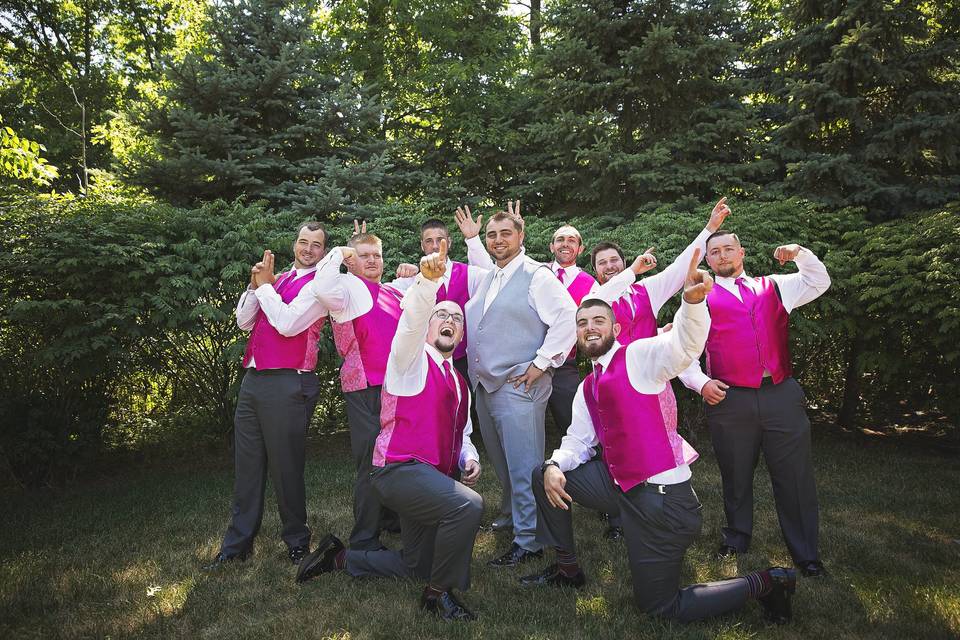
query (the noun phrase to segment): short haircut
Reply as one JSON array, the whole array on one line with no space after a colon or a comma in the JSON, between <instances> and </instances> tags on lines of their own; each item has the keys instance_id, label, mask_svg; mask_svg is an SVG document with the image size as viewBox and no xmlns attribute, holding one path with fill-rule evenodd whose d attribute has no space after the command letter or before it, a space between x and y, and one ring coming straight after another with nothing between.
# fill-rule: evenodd
<instances>
[{"instance_id":1,"label":"short haircut","mask_svg":"<svg viewBox=\"0 0 960 640\"><path fill-rule=\"evenodd\" d=\"M488 224L495 221L498 222L508 220L512 222L516 230L522 232L524 229L524 223L522 218L516 214L512 214L509 212L500 210L493 214L488 221Z\"/></svg>"},{"instance_id":2,"label":"short haircut","mask_svg":"<svg viewBox=\"0 0 960 640\"><path fill-rule=\"evenodd\" d=\"M328 233L324 225L318 221L312 220L301 223L297 229L297 235L299 238L299 233L304 229L311 231L322 231L323 233L324 245L326 246L328 237Z\"/></svg>"},{"instance_id":3,"label":"short haircut","mask_svg":"<svg viewBox=\"0 0 960 640\"><path fill-rule=\"evenodd\" d=\"M420 228L420 233L422 238L423 233L431 229L440 229L444 231L449 238L449 230L445 223L441 220L436 218L430 218L423 223Z\"/></svg>"},{"instance_id":4,"label":"short haircut","mask_svg":"<svg viewBox=\"0 0 960 640\"><path fill-rule=\"evenodd\" d=\"M623 251L620 246L615 243L606 241L601 241L594 246L590 254L590 263L595 273L596 271L596 255L601 252L612 249L616 251L620 258L625 264L626 260Z\"/></svg>"},{"instance_id":5,"label":"short haircut","mask_svg":"<svg viewBox=\"0 0 960 640\"><path fill-rule=\"evenodd\" d=\"M382 241L376 235L368 233L361 233L353 236L348 240L347 246L353 248L361 244L372 244L377 246L382 252Z\"/></svg>"},{"instance_id":6,"label":"short haircut","mask_svg":"<svg viewBox=\"0 0 960 640\"><path fill-rule=\"evenodd\" d=\"M551 244L555 240L557 235L560 234L573 236L577 238L581 245L583 243L581 235L577 229L571 225L564 225L555 230L551 238Z\"/></svg>"},{"instance_id":7,"label":"short haircut","mask_svg":"<svg viewBox=\"0 0 960 640\"><path fill-rule=\"evenodd\" d=\"M616 317L610 304L600 298L594 297L588 297L583 299L578 308L578 312L582 310L596 307L605 309L612 323L616 323Z\"/></svg>"},{"instance_id":8,"label":"short haircut","mask_svg":"<svg viewBox=\"0 0 960 640\"><path fill-rule=\"evenodd\" d=\"M738 245L741 245L739 238L736 234L731 231L727 230L718 230L710 235L706 240L705 245L708 249L710 241L715 238L727 236L732 236Z\"/></svg>"}]
</instances>

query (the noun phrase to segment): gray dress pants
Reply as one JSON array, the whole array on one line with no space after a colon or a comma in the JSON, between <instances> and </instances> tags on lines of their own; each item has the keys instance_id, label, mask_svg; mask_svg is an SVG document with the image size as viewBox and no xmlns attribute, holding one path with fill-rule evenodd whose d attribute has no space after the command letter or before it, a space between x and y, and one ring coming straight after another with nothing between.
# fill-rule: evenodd
<instances>
[{"instance_id":1,"label":"gray dress pants","mask_svg":"<svg viewBox=\"0 0 960 640\"><path fill-rule=\"evenodd\" d=\"M804 393L795 379L788 378L777 385L767 382L759 388L730 387L724 400L718 404L705 406L705 416L721 473L727 526L722 529L723 543L743 552L748 550L752 535L753 519L753 489L754 473L761 450L770 475L777 513L783 537L794 562L818 560L818 504L813 470L809 419L806 414Z\"/></svg>"},{"instance_id":2,"label":"gray dress pants","mask_svg":"<svg viewBox=\"0 0 960 640\"><path fill-rule=\"evenodd\" d=\"M388 526L388 520L395 518L395 514L383 508L379 498L371 485L372 458L376 440L380 432L381 386L377 385L360 390L344 393L350 435L351 451L356 471L353 506L354 516L354 526L350 535L349 544L352 549L375 550L382 548L379 536L381 528Z\"/></svg>"},{"instance_id":3,"label":"gray dress pants","mask_svg":"<svg viewBox=\"0 0 960 640\"><path fill-rule=\"evenodd\" d=\"M612 482L605 464L598 460L592 460L566 473L566 491L577 504L621 517L628 553L635 602L641 611L685 622L716 616L743 607L749 596L746 580L736 579L680 587L680 577L685 551L700 533L702 523L701 504L688 481L673 485L639 485L624 493ZM538 465L532 475L538 513L537 539L540 543L567 551L575 551L572 512L551 506L544 491L543 476Z\"/></svg>"},{"instance_id":4,"label":"gray dress pants","mask_svg":"<svg viewBox=\"0 0 960 640\"><path fill-rule=\"evenodd\" d=\"M544 421L547 402L552 390L550 373L541 376L527 391L522 385L515 389L511 383L505 383L493 393L486 391L482 384L477 386L476 393L480 429L487 454L502 487L503 495L501 511L512 514L514 533L513 542L530 551L536 551L541 548L535 537L537 512L530 481L530 468L541 463L544 458ZM526 369L526 365L518 365L515 371L522 374ZM504 508L509 499L509 512Z\"/></svg>"},{"instance_id":5,"label":"gray dress pants","mask_svg":"<svg viewBox=\"0 0 960 640\"><path fill-rule=\"evenodd\" d=\"M440 472L430 465L416 461L389 464L372 472L372 483L383 504L400 514L402 547L400 552L384 549L375 551L347 550L345 570L353 576L416 577L438 588L467 590L470 583L470 562L483 511L482 497L471 489Z\"/></svg>"},{"instance_id":6,"label":"gray dress pants","mask_svg":"<svg viewBox=\"0 0 960 640\"><path fill-rule=\"evenodd\" d=\"M306 523L305 488L304 477L306 433L319 395L318 377L315 373L299 373L293 369L271 369L258 371L248 368L241 383L235 415L234 433L235 449L235 478L231 522L222 541L221 553L229 558L250 550L262 520L266 479L269 474L275 493L282 525L282 539L290 547L309 545L311 533Z\"/></svg>"}]
</instances>

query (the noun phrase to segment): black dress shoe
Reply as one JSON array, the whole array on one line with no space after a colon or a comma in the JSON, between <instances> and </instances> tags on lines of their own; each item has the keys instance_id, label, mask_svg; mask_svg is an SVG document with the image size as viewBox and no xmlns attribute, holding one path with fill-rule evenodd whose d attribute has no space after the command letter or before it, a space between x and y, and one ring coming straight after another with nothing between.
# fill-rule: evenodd
<instances>
[{"instance_id":1,"label":"black dress shoe","mask_svg":"<svg viewBox=\"0 0 960 640\"><path fill-rule=\"evenodd\" d=\"M610 526L606 531L604 535L608 541L618 541L623 539L624 535L623 528L619 526Z\"/></svg>"},{"instance_id":2,"label":"black dress shoe","mask_svg":"<svg viewBox=\"0 0 960 640\"><path fill-rule=\"evenodd\" d=\"M501 567L513 567L535 558L543 558L543 550L531 551L524 549L517 544L513 542L511 549L501 556L490 560L488 564L492 566Z\"/></svg>"},{"instance_id":3,"label":"black dress shoe","mask_svg":"<svg viewBox=\"0 0 960 640\"><path fill-rule=\"evenodd\" d=\"M299 565L303 559L309 552L309 545L300 545L302 546L288 547L288 555L293 565Z\"/></svg>"},{"instance_id":4,"label":"black dress shoe","mask_svg":"<svg viewBox=\"0 0 960 640\"><path fill-rule=\"evenodd\" d=\"M490 526L490 529L495 532L502 532L514 529L513 528L512 516L508 515L501 515L492 522Z\"/></svg>"},{"instance_id":5,"label":"black dress shoe","mask_svg":"<svg viewBox=\"0 0 960 640\"><path fill-rule=\"evenodd\" d=\"M539 573L521 577L519 580L521 585L526 586L546 586L579 588L585 585L586 581L585 574L581 571L574 576L568 576L559 571L559 564L552 564Z\"/></svg>"},{"instance_id":6,"label":"black dress shoe","mask_svg":"<svg viewBox=\"0 0 960 640\"><path fill-rule=\"evenodd\" d=\"M228 556L221 552L217 554L211 562L202 567L202 571L214 571L231 562L243 562L247 560L252 553L250 549L247 549L237 554Z\"/></svg>"},{"instance_id":7,"label":"black dress shoe","mask_svg":"<svg viewBox=\"0 0 960 640\"><path fill-rule=\"evenodd\" d=\"M721 544L717 550L714 555L714 558L721 560L736 557L738 553L737 549L731 545Z\"/></svg>"},{"instance_id":8,"label":"black dress shoe","mask_svg":"<svg viewBox=\"0 0 960 640\"><path fill-rule=\"evenodd\" d=\"M296 583L302 583L320 574L335 571L335 559L338 553L345 548L342 542L335 535L329 534L320 541L317 548L300 562L296 577Z\"/></svg>"},{"instance_id":9,"label":"black dress shoe","mask_svg":"<svg viewBox=\"0 0 960 640\"><path fill-rule=\"evenodd\" d=\"M420 610L433 614L445 622L461 621L471 621L476 619L476 615L472 612L450 591L445 591L436 596L428 587L420 598Z\"/></svg>"},{"instance_id":10,"label":"black dress shoe","mask_svg":"<svg viewBox=\"0 0 960 640\"><path fill-rule=\"evenodd\" d=\"M814 578L821 577L826 575L826 570L823 565L819 560L814 561L802 561L796 564L802 576Z\"/></svg>"},{"instance_id":11,"label":"black dress shoe","mask_svg":"<svg viewBox=\"0 0 960 640\"><path fill-rule=\"evenodd\" d=\"M772 581L772 587L769 593L757 599L763 609L765 617L770 621L777 624L785 624L792 619L791 598L796 588L796 571L790 568L772 567L767 570Z\"/></svg>"}]
</instances>

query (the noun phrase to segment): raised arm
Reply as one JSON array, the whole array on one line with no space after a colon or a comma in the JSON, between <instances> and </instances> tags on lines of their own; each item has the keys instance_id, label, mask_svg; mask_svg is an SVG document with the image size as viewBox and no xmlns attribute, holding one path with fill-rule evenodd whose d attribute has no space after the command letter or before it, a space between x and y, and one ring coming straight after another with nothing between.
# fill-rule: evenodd
<instances>
[{"instance_id":1,"label":"raised arm","mask_svg":"<svg viewBox=\"0 0 960 640\"><path fill-rule=\"evenodd\" d=\"M798 273L785 275L775 274L770 276L777 284L780 291L782 302L788 313L800 306L814 300L825 292L829 288L831 281L825 266L814 253L796 244L789 244L777 247L774 252L774 257L782 265L789 261L795 262L798 268Z\"/></svg>"},{"instance_id":2,"label":"raised arm","mask_svg":"<svg viewBox=\"0 0 960 640\"><path fill-rule=\"evenodd\" d=\"M292 337L304 331L327 314L327 310L305 286L290 303L285 303L274 288L275 278L274 274L275 258L271 251L265 251L263 262L257 265L254 279L256 286L254 292L260 307L270 323L281 335Z\"/></svg>"},{"instance_id":3,"label":"raised arm","mask_svg":"<svg viewBox=\"0 0 960 640\"><path fill-rule=\"evenodd\" d=\"M333 319L339 322L346 322L362 315L372 308L373 301L367 288L359 278L350 274L340 274L340 265L355 258L356 254L354 249L347 247L334 247L318 265L314 280L305 287L328 312Z\"/></svg>"}]
</instances>

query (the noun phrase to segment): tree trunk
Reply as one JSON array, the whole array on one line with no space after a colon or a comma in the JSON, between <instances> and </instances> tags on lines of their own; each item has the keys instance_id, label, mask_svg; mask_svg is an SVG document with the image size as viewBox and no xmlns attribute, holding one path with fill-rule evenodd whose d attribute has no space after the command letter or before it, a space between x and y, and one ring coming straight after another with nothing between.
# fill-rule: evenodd
<instances>
[{"instance_id":1,"label":"tree trunk","mask_svg":"<svg viewBox=\"0 0 960 640\"><path fill-rule=\"evenodd\" d=\"M541 43L541 33L540 35L542 15L541 14L541 0L531 0L530 5L529 26L531 46L538 47Z\"/></svg>"},{"instance_id":2,"label":"tree trunk","mask_svg":"<svg viewBox=\"0 0 960 640\"><path fill-rule=\"evenodd\" d=\"M864 346L862 338L856 335L852 340L848 354L842 403L838 414L837 421L840 426L847 427L852 427L857 417L861 393L861 380L860 361Z\"/></svg>"}]
</instances>

